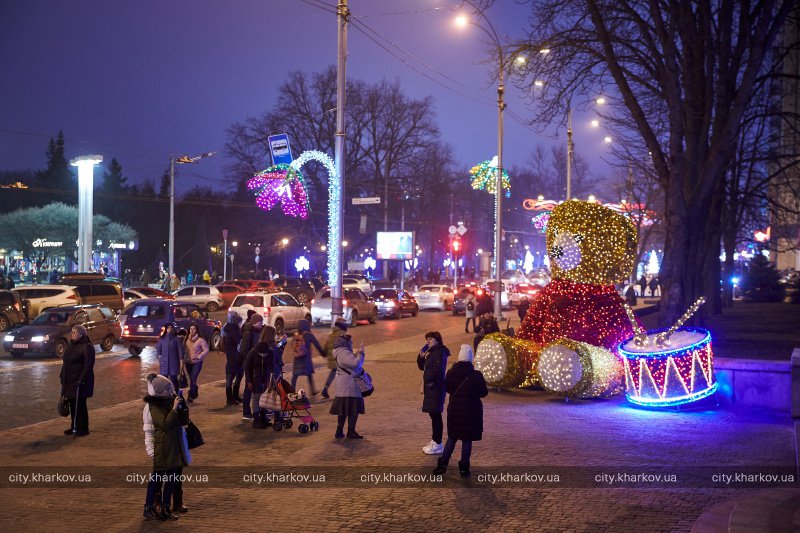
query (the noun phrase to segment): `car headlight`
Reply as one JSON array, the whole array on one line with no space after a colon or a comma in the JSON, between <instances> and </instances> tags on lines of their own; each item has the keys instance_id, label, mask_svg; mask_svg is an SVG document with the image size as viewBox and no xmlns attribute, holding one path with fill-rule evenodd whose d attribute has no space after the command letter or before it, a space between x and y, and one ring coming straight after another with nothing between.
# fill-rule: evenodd
<instances>
[{"instance_id":1,"label":"car headlight","mask_svg":"<svg viewBox=\"0 0 800 533\"><path fill-rule=\"evenodd\" d=\"M395 306L395 302L391 301L387 301L389 302L386 302L386 304L388 307L392 307Z\"/></svg>"},{"instance_id":2,"label":"car headlight","mask_svg":"<svg viewBox=\"0 0 800 533\"><path fill-rule=\"evenodd\" d=\"M12 335L7 335L5 336L4 337L4 342L10 342L14 341L14 336Z\"/></svg>"},{"instance_id":3,"label":"car headlight","mask_svg":"<svg viewBox=\"0 0 800 533\"><path fill-rule=\"evenodd\" d=\"M41 342L49 340L49 336L34 336L30 338L31 342Z\"/></svg>"}]
</instances>

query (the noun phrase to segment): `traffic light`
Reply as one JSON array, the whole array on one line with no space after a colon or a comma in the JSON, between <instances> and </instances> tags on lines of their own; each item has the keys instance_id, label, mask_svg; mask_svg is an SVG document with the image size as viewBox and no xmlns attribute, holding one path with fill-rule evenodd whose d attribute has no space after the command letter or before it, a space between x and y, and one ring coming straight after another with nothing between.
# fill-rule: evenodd
<instances>
[{"instance_id":1,"label":"traffic light","mask_svg":"<svg viewBox=\"0 0 800 533\"><path fill-rule=\"evenodd\" d=\"M458 240L454 240L453 243L453 250L456 252L458 252L460 248L460 241Z\"/></svg>"}]
</instances>

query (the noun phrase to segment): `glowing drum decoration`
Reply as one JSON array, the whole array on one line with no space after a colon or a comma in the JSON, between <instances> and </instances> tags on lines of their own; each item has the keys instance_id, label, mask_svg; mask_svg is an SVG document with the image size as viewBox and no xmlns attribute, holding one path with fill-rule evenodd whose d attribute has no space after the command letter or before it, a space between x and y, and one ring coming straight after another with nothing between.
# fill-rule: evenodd
<instances>
[{"instance_id":1,"label":"glowing drum decoration","mask_svg":"<svg viewBox=\"0 0 800 533\"><path fill-rule=\"evenodd\" d=\"M669 329L651 332L644 337L634 337L620 344L618 351L624 362L626 381L626 395L628 400L634 404L651 407L674 406L695 401L713 394L717 387L713 367L713 357L710 332L700 328L681 327L670 332L669 343L657 343Z\"/></svg>"}]
</instances>

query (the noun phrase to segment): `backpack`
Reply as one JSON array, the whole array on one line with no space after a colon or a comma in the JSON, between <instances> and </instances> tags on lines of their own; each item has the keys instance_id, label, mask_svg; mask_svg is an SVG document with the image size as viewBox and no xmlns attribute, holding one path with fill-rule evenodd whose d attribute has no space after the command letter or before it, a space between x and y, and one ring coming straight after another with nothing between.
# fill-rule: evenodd
<instances>
[{"instance_id":1,"label":"backpack","mask_svg":"<svg viewBox=\"0 0 800 533\"><path fill-rule=\"evenodd\" d=\"M475 309L475 305L473 300L469 300L471 301L468 301L466 308L468 311L472 311Z\"/></svg>"},{"instance_id":2,"label":"backpack","mask_svg":"<svg viewBox=\"0 0 800 533\"><path fill-rule=\"evenodd\" d=\"M294 359L303 358L309 354L309 349L305 342L304 336L300 335L295 335L290 341L287 345L287 349Z\"/></svg>"}]
</instances>

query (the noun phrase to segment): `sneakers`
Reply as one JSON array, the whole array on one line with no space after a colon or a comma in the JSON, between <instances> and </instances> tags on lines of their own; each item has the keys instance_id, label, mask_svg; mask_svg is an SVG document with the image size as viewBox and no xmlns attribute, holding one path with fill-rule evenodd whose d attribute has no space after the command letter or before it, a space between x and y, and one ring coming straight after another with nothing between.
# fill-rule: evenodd
<instances>
[{"instance_id":1,"label":"sneakers","mask_svg":"<svg viewBox=\"0 0 800 533\"><path fill-rule=\"evenodd\" d=\"M363 439L364 437L356 432L355 430L351 431L348 430L347 435L346 433L346 438L351 439Z\"/></svg>"},{"instance_id":2,"label":"sneakers","mask_svg":"<svg viewBox=\"0 0 800 533\"><path fill-rule=\"evenodd\" d=\"M243 421L252 421L254 417L251 415L243 415L242 418Z\"/></svg>"},{"instance_id":3,"label":"sneakers","mask_svg":"<svg viewBox=\"0 0 800 533\"><path fill-rule=\"evenodd\" d=\"M321 397L324 399L329 399L330 397L327 391L327 388L323 388L322 392L321 393Z\"/></svg>"},{"instance_id":4,"label":"sneakers","mask_svg":"<svg viewBox=\"0 0 800 533\"><path fill-rule=\"evenodd\" d=\"M422 449L425 454L431 455L435 455L443 453L443 445L432 440L431 442Z\"/></svg>"}]
</instances>

